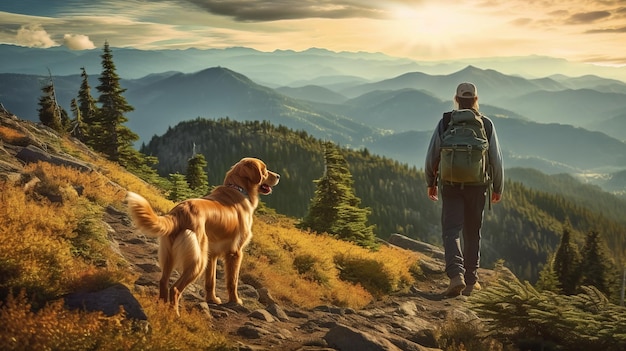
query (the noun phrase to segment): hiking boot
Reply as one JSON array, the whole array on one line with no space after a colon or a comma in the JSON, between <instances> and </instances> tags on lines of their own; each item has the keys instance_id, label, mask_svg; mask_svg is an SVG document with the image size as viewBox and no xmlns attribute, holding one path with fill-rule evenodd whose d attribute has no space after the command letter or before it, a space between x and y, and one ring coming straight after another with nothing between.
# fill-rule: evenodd
<instances>
[{"instance_id":1,"label":"hiking boot","mask_svg":"<svg viewBox=\"0 0 626 351\"><path fill-rule=\"evenodd\" d=\"M473 291L480 291L482 288L478 281L473 284L467 286L463 289L462 294L465 296L470 296Z\"/></svg>"},{"instance_id":2,"label":"hiking boot","mask_svg":"<svg viewBox=\"0 0 626 351\"><path fill-rule=\"evenodd\" d=\"M462 291L466 288L466 286L463 275L459 274L459 275L454 277L450 279L450 284L446 291L442 294L445 296L450 297L455 297L460 295Z\"/></svg>"}]
</instances>

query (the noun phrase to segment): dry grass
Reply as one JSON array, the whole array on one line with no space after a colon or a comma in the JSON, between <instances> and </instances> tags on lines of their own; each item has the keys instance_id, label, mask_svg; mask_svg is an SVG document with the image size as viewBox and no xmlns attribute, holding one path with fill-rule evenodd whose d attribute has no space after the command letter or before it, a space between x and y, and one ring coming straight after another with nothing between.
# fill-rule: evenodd
<instances>
[{"instance_id":1,"label":"dry grass","mask_svg":"<svg viewBox=\"0 0 626 351\"><path fill-rule=\"evenodd\" d=\"M9 296L4 304L0 304L0 323L4 330L0 334L0 349L5 350L96 350L104 351L117 350L236 350L225 337L211 330L211 325L197 312L186 313L178 317L162 304L156 303L150 298L139 298L150 321L150 331L124 318L123 312L109 318L100 312L89 313L64 309L62 300L53 301L35 313L23 293L17 296Z\"/></svg>"},{"instance_id":2,"label":"dry grass","mask_svg":"<svg viewBox=\"0 0 626 351\"><path fill-rule=\"evenodd\" d=\"M26 166L25 173L40 180L27 193L20 186L0 182L0 200L3 205L0 209L0 275L4 278L0 282L0 293L3 298L7 296L10 290L17 292L23 290L32 298L37 306L42 303L74 289L92 290L96 287L85 286L86 277L101 276L111 277L111 281L127 281L130 277L124 269L123 263L109 248L105 230L101 222L101 207L96 203L120 203L119 190L106 184L106 179L96 174L86 174L70 169L41 163ZM83 196L79 196L74 187L83 186ZM55 198L56 202L51 202L48 198ZM98 267L94 266L94 260L98 261ZM90 279L95 282L103 280Z\"/></svg>"},{"instance_id":3,"label":"dry grass","mask_svg":"<svg viewBox=\"0 0 626 351\"><path fill-rule=\"evenodd\" d=\"M83 350L175 349L188 350L230 350L226 337L211 331L211 323L197 312L187 312L175 323L171 320L176 317L171 310L154 302L154 297L137 296L149 318L152 333L147 334L137 329L121 315L107 317L101 314L65 310L60 296L73 291L92 291L99 290L120 282L132 287L135 277L118 255L112 252L102 220L103 206L121 207L126 191L97 172L82 173L72 169L41 163L25 167L26 176L40 181L26 191L18 184L0 183L0 296L0 323L4 329L0 334L0 349ZM127 178L131 184L134 177L120 174L119 179L123 182ZM136 181L141 187L150 188L146 184ZM82 196L76 189L82 186ZM111 174L122 171L114 168Z\"/></svg>"},{"instance_id":4,"label":"dry grass","mask_svg":"<svg viewBox=\"0 0 626 351\"><path fill-rule=\"evenodd\" d=\"M302 231L295 228L295 220L275 215L258 215L254 225L254 237L245 257L242 273L258 277L262 285L268 288L275 298L307 308L323 304L332 304L345 307L360 308L368 304L375 298L380 296L380 290L371 286L389 286L387 293L404 289L414 282L409 270L418 261L418 253L387 247L382 247L379 251L374 252L345 241L338 240L326 235L320 235ZM350 267L364 280L359 281L342 279L342 264L348 262L373 262L381 268L379 274L370 273L367 265Z\"/></svg>"},{"instance_id":5,"label":"dry grass","mask_svg":"<svg viewBox=\"0 0 626 351\"><path fill-rule=\"evenodd\" d=\"M0 140L4 141L10 144L13 144L18 145L23 143L27 138L27 136L23 133L12 128L11 128L4 126L0 126Z\"/></svg>"}]
</instances>

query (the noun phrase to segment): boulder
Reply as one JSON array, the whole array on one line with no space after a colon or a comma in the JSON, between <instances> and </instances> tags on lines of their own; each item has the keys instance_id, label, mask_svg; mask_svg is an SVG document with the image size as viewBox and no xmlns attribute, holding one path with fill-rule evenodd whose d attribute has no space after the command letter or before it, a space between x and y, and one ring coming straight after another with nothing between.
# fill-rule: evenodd
<instances>
[{"instance_id":1,"label":"boulder","mask_svg":"<svg viewBox=\"0 0 626 351\"><path fill-rule=\"evenodd\" d=\"M33 145L29 145L21 149L16 155L17 158L26 163L35 163L41 161L56 165L74 168L84 172L91 172L93 169L86 164L79 161L57 155L50 154L42 149Z\"/></svg>"},{"instance_id":2,"label":"boulder","mask_svg":"<svg viewBox=\"0 0 626 351\"><path fill-rule=\"evenodd\" d=\"M443 249L433 245L410 238L400 234L392 234L389 239L388 242L396 246L409 250L423 253L435 258L443 260L444 258L444 253Z\"/></svg>"},{"instance_id":3,"label":"boulder","mask_svg":"<svg viewBox=\"0 0 626 351\"><path fill-rule=\"evenodd\" d=\"M91 312L100 311L109 316L113 316L120 312L122 306L126 314L126 318L137 320L147 320L147 317L140 304L136 299L128 288L122 284L117 284L103 290L92 292L80 292L68 294L64 298L66 306L72 309L80 309Z\"/></svg>"}]
</instances>

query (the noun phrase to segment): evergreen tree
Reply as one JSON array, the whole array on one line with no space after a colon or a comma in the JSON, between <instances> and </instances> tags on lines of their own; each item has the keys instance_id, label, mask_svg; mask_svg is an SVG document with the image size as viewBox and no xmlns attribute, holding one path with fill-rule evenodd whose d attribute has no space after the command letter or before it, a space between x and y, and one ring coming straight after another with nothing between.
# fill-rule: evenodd
<instances>
[{"instance_id":1,"label":"evergreen tree","mask_svg":"<svg viewBox=\"0 0 626 351\"><path fill-rule=\"evenodd\" d=\"M558 278L554 269L554 257L555 256L551 255L542 269L539 273L539 278L536 284L537 289L540 291L549 291L557 293L561 293L560 284Z\"/></svg>"},{"instance_id":2,"label":"evergreen tree","mask_svg":"<svg viewBox=\"0 0 626 351\"><path fill-rule=\"evenodd\" d=\"M98 145L98 139L102 134L102 126L97 116L98 110L95 99L91 96L91 88L88 81L88 76L84 67L81 67L81 76L82 80L77 99L78 105L78 112L80 112L81 121L84 123L83 136L78 138L86 144L94 148ZM77 113L75 112L73 117L77 118Z\"/></svg>"},{"instance_id":3,"label":"evergreen tree","mask_svg":"<svg viewBox=\"0 0 626 351\"><path fill-rule=\"evenodd\" d=\"M607 296L611 296L611 284L613 268L611 261L606 252L603 241L597 231L590 231L586 237L582 252L582 263L580 271L582 276L581 285L588 285L593 286Z\"/></svg>"},{"instance_id":4,"label":"evergreen tree","mask_svg":"<svg viewBox=\"0 0 626 351\"><path fill-rule=\"evenodd\" d=\"M325 142L324 149L325 172L322 177L315 181L316 185L315 193L310 205L308 214L299 225L302 228L307 228L320 233L326 232L341 239L354 242L363 247L375 248L376 244L373 226L367 226L367 218L371 211L369 208L359 208L361 200L353 193L353 180L346 161L337 147L330 142Z\"/></svg>"},{"instance_id":5,"label":"evergreen tree","mask_svg":"<svg viewBox=\"0 0 626 351\"><path fill-rule=\"evenodd\" d=\"M76 99L71 99L71 110L74 117L72 121L71 120L71 125L69 129L70 135L84 142L87 131L87 125L83 122L82 114L80 110Z\"/></svg>"},{"instance_id":6,"label":"evergreen tree","mask_svg":"<svg viewBox=\"0 0 626 351\"><path fill-rule=\"evenodd\" d=\"M187 180L186 182L185 176L179 173L175 173L169 175L171 185L171 189L168 196L169 199L176 202L184 200L192 197L192 192L188 185Z\"/></svg>"},{"instance_id":7,"label":"evergreen tree","mask_svg":"<svg viewBox=\"0 0 626 351\"><path fill-rule=\"evenodd\" d=\"M120 78L117 74L111 50L107 41L105 42L103 55L101 55L103 71L99 78L100 84L97 89L100 94L98 101L101 105L97 115L97 119L101 124L102 128L101 133L103 139L98 141L96 149L104 153L111 160L126 166L140 167L142 159L132 147L133 142L139 139L138 135L122 124L128 121L124 114L134 110L122 95L127 90L120 87Z\"/></svg>"},{"instance_id":8,"label":"evergreen tree","mask_svg":"<svg viewBox=\"0 0 626 351\"><path fill-rule=\"evenodd\" d=\"M196 196L203 196L207 194L208 190L208 177L204 169L206 168L207 164L206 160L203 154L198 153L188 160L188 163L186 175L186 179L190 189L191 189Z\"/></svg>"},{"instance_id":9,"label":"evergreen tree","mask_svg":"<svg viewBox=\"0 0 626 351\"><path fill-rule=\"evenodd\" d=\"M61 120L62 132L65 133L70 131L72 126L72 121L69 116L69 115L65 109L61 108L60 109L60 114Z\"/></svg>"},{"instance_id":10,"label":"evergreen tree","mask_svg":"<svg viewBox=\"0 0 626 351\"><path fill-rule=\"evenodd\" d=\"M555 254L554 265L553 269L559 281L563 293L567 295L571 295L575 293L580 279L579 269L581 260L579 251L575 243L572 242L570 224L566 223L563 228L563 232L560 243Z\"/></svg>"},{"instance_id":11,"label":"evergreen tree","mask_svg":"<svg viewBox=\"0 0 626 351\"><path fill-rule=\"evenodd\" d=\"M60 133L64 131L62 119L62 109L57 103L54 85L52 78L50 74L48 83L41 88L43 94L39 99L39 104L40 108L38 109L40 121L46 126Z\"/></svg>"}]
</instances>

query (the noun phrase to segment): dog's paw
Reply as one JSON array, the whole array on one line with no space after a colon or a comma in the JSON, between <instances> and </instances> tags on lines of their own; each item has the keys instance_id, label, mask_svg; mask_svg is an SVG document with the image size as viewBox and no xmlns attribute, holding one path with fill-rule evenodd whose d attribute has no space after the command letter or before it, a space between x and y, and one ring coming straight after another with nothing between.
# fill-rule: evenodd
<instances>
[{"instance_id":1,"label":"dog's paw","mask_svg":"<svg viewBox=\"0 0 626 351\"><path fill-rule=\"evenodd\" d=\"M215 296L206 299L206 302L210 304L221 304L222 302L220 298Z\"/></svg>"}]
</instances>

